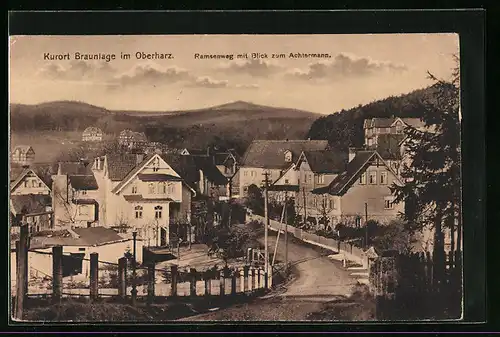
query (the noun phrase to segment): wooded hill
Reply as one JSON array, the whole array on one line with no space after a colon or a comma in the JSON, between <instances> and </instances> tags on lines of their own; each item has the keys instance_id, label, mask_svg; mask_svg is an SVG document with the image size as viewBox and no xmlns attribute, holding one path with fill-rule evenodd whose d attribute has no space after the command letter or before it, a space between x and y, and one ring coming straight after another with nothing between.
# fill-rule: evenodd
<instances>
[{"instance_id":1,"label":"wooded hill","mask_svg":"<svg viewBox=\"0 0 500 337\"><path fill-rule=\"evenodd\" d=\"M312 124L307 136L312 139L327 139L331 145L337 148L345 150L349 147L361 147L364 142L364 135L363 124L365 119L374 118L407 117L420 118L422 115L422 102L427 101L432 101L433 87L429 87L424 89L420 89L407 94L395 97L393 96L364 105L360 105L356 107L346 110L342 110L329 115L320 117Z\"/></svg>"},{"instance_id":2,"label":"wooded hill","mask_svg":"<svg viewBox=\"0 0 500 337\"><path fill-rule=\"evenodd\" d=\"M217 143L224 147L231 146L243 152L253 139L301 139L305 138L310 126L319 115L314 113L295 109L264 106L241 101L201 109L182 111L122 111L110 110L85 103L70 101L60 101L33 105L11 104L11 131L16 132L57 131L75 131L82 132L87 126L96 126L100 128L107 134L118 135L121 130L128 129L144 132L150 141L162 142L172 146L202 148Z\"/></svg>"}]
</instances>

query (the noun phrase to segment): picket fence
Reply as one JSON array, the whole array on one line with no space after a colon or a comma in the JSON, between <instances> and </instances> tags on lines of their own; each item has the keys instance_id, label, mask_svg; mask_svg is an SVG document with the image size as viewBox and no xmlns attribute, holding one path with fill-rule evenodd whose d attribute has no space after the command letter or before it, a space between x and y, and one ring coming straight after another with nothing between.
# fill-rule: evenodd
<instances>
[{"instance_id":1,"label":"picket fence","mask_svg":"<svg viewBox=\"0 0 500 337\"><path fill-rule=\"evenodd\" d=\"M147 266L137 266L135 276L133 272L133 261L123 257L119 259L117 264L107 261L100 261L97 253L92 253L88 259L63 255L63 246L54 247L51 253L31 251L30 253L50 255L53 261L53 271L51 276L43 275L44 281L28 282L26 297L51 297L56 299L64 297L88 297L95 299L102 297L119 297L125 299L131 297L134 282L138 297L145 297L152 302L158 297L229 296L237 294L247 294L258 293L271 287L273 276L271 271L267 280L262 267L249 264L239 268L223 267L199 271L192 267L187 270L179 270L178 265L172 265L168 268L162 269L155 268L154 263ZM83 275L63 277L63 258L66 262L68 258L90 261L90 278ZM12 286L12 294L16 293L15 285Z\"/></svg>"}]
</instances>

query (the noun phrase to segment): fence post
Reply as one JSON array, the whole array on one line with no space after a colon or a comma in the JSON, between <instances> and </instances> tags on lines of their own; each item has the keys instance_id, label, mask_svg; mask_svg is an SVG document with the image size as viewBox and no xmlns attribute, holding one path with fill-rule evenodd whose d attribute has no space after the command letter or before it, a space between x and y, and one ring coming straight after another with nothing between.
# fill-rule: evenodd
<instances>
[{"instance_id":1,"label":"fence post","mask_svg":"<svg viewBox=\"0 0 500 337\"><path fill-rule=\"evenodd\" d=\"M244 269L240 269L238 273L238 275L240 279L240 290L243 294L245 291L245 274Z\"/></svg>"},{"instance_id":2,"label":"fence post","mask_svg":"<svg viewBox=\"0 0 500 337\"><path fill-rule=\"evenodd\" d=\"M126 298L126 294L127 284L126 280L127 270L127 257L123 257L118 260L118 293L121 298L124 299Z\"/></svg>"},{"instance_id":3,"label":"fence post","mask_svg":"<svg viewBox=\"0 0 500 337\"><path fill-rule=\"evenodd\" d=\"M250 263L252 259L251 256L252 258L252 250L253 252L252 248L248 248L247 251L246 259L247 263Z\"/></svg>"},{"instance_id":4,"label":"fence post","mask_svg":"<svg viewBox=\"0 0 500 337\"><path fill-rule=\"evenodd\" d=\"M90 298L93 302L97 299L98 295L98 253L95 253L95 252L90 254Z\"/></svg>"},{"instance_id":5,"label":"fence post","mask_svg":"<svg viewBox=\"0 0 500 337\"><path fill-rule=\"evenodd\" d=\"M250 290L254 290L255 288L255 268L252 268L251 271L251 283Z\"/></svg>"},{"instance_id":6,"label":"fence post","mask_svg":"<svg viewBox=\"0 0 500 337\"><path fill-rule=\"evenodd\" d=\"M204 275L205 291L205 295L207 296L211 295L211 274L207 272L205 272Z\"/></svg>"},{"instance_id":7,"label":"fence post","mask_svg":"<svg viewBox=\"0 0 500 337\"><path fill-rule=\"evenodd\" d=\"M177 297L177 289L178 271L178 266L176 265L171 265L171 296L175 297L176 295Z\"/></svg>"},{"instance_id":8,"label":"fence post","mask_svg":"<svg viewBox=\"0 0 500 337\"><path fill-rule=\"evenodd\" d=\"M220 295L223 296L225 295L225 274L223 269L219 270L219 279Z\"/></svg>"},{"instance_id":9,"label":"fence post","mask_svg":"<svg viewBox=\"0 0 500 337\"><path fill-rule=\"evenodd\" d=\"M27 225L21 226L21 231L20 240L16 242L16 297L15 318L19 319L23 319L23 315L24 303L26 298L27 292L27 286L28 274L27 272L28 260L27 238L28 239Z\"/></svg>"},{"instance_id":10,"label":"fence post","mask_svg":"<svg viewBox=\"0 0 500 337\"><path fill-rule=\"evenodd\" d=\"M259 288L260 290L261 286L261 270L259 267L257 270L257 288Z\"/></svg>"},{"instance_id":11,"label":"fence post","mask_svg":"<svg viewBox=\"0 0 500 337\"><path fill-rule=\"evenodd\" d=\"M237 285L236 279L238 274L238 270L235 268L231 276L231 295L236 295L236 283Z\"/></svg>"},{"instance_id":12,"label":"fence post","mask_svg":"<svg viewBox=\"0 0 500 337\"><path fill-rule=\"evenodd\" d=\"M62 246L56 246L52 248L53 262L53 268L52 291L53 302L60 302L62 294L62 286L63 272L62 268L63 248Z\"/></svg>"},{"instance_id":13,"label":"fence post","mask_svg":"<svg viewBox=\"0 0 500 337\"><path fill-rule=\"evenodd\" d=\"M249 272L249 266L247 265L245 265L243 269L244 275L244 283L243 292L250 290L251 286L250 287Z\"/></svg>"},{"instance_id":14,"label":"fence post","mask_svg":"<svg viewBox=\"0 0 500 337\"><path fill-rule=\"evenodd\" d=\"M196 269L194 268L190 268L190 296L195 297L196 295Z\"/></svg>"},{"instance_id":15,"label":"fence post","mask_svg":"<svg viewBox=\"0 0 500 337\"><path fill-rule=\"evenodd\" d=\"M149 306L153 303L155 294L155 263L151 261L148 265L148 277L147 298L147 302Z\"/></svg>"}]
</instances>

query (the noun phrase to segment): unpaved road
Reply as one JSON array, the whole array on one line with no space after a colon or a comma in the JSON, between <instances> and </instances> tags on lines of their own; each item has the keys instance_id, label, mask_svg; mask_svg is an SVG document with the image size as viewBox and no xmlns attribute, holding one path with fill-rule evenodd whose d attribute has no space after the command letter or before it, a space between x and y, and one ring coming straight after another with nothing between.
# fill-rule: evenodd
<instances>
[{"instance_id":1,"label":"unpaved road","mask_svg":"<svg viewBox=\"0 0 500 337\"><path fill-rule=\"evenodd\" d=\"M206 321L210 320L229 321L237 320L248 321L306 320L309 313L319 311L323 303L333 301L346 301L357 281L336 261L332 260L317 250L289 240L288 247L288 259L294 265L295 277L282 289L248 303L227 308L204 314L184 318L183 321ZM280 237L277 258L283 261L285 248L282 234ZM269 236L269 250L274 251L276 236Z\"/></svg>"}]
</instances>

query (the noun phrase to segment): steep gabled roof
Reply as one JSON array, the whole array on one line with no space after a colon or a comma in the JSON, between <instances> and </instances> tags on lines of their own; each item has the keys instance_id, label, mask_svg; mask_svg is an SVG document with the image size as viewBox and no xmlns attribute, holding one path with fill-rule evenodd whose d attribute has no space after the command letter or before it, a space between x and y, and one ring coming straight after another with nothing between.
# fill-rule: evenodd
<instances>
[{"instance_id":1,"label":"steep gabled roof","mask_svg":"<svg viewBox=\"0 0 500 337\"><path fill-rule=\"evenodd\" d=\"M138 175L141 170L155 157L161 158L163 160L169 165L171 166L173 170L183 178L183 177L175 168L169 161L165 160L164 155L156 154L149 154L144 157L144 159L140 164L135 164L134 168L124 177L118 185L113 188L112 193L116 193L126 185L134 176ZM182 178L182 182L187 185L188 189L189 187L193 193L196 193L195 189L191 186Z\"/></svg>"},{"instance_id":2,"label":"steep gabled roof","mask_svg":"<svg viewBox=\"0 0 500 337\"><path fill-rule=\"evenodd\" d=\"M301 157L306 159L311 169L315 173L340 173L345 171L348 160L348 154L342 151L332 150L324 150L320 151L304 151Z\"/></svg>"},{"instance_id":3,"label":"steep gabled roof","mask_svg":"<svg viewBox=\"0 0 500 337\"><path fill-rule=\"evenodd\" d=\"M251 167L255 167L271 169L284 169L289 167L290 163L285 161L284 153L288 150L292 152L293 156L292 160L296 160L303 151L316 151L328 149L328 141L324 140L255 140L249 146L242 160L242 166Z\"/></svg>"},{"instance_id":4,"label":"steep gabled roof","mask_svg":"<svg viewBox=\"0 0 500 337\"><path fill-rule=\"evenodd\" d=\"M162 159L170 165L177 174L179 174L182 178L191 188L195 189L197 184L200 179L200 175L198 170L193 156L168 153L161 155Z\"/></svg>"},{"instance_id":5,"label":"steep gabled roof","mask_svg":"<svg viewBox=\"0 0 500 337\"><path fill-rule=\"evenodd\" d=\"M31 146L27 145L18 145L17 147L16 145L12 151L12 153L18 150L22 153L27 153L30 149L34 152L33 148Z\"/></svg>"},{"instance_id":6,"label":"steep gabled roof","mask_svg":"<svg viewBox=\"0 0 500 337\"><path fill-rule=\"evenodd\" d=\"M21 183L28 173L31 173L37 178L50 190L51 190L46 181L37 175L37 174L34 170L30 168L25 168L27 169L23 169L23 170L12 183L11 186L11 191L12 191Z\"/></svg>"},{"instance_id":7,"label":"steep gabled roof","mask_svg":"<svg viewBox=\"0 0 500 337\"><path fill-rule=\"evenodd\" d=\"M376 151L359 151L353 159L348 163L346 171L336 177L328 186L315 189L311 192L314 194L323 194L328 193L334 195L344 195L353 183L355 182L368 166L372 160L377 160L382 165L383 165L399 180L397 176L390 167Z\"/></svg>"}]
</instances>

